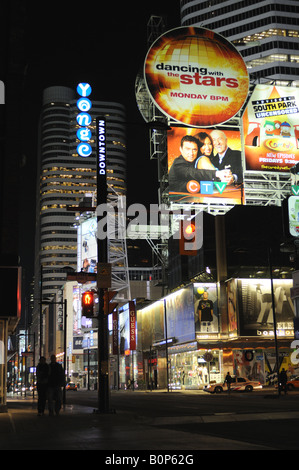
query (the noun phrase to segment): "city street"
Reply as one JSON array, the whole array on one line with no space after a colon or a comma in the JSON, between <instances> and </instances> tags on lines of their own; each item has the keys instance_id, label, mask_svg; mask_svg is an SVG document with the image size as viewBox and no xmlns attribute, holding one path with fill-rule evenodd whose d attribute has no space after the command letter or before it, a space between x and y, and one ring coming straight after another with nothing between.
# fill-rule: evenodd
<instances>
[{"instance_id":1,"label":"city street","mask_svg":"<svg viewBox=\"0 0 299 470\"><path fill-rule=\"evenodd\" d=\"M76 392L69 391L66 395L66 406L59 416L51 417L47 415L37 418L36 409L36 401L29 397L10 398L8 402L8 413L0 414L0 450L20 449L95 450L109 451L104 455L109 455L112 450L127 451L131 450L152 452L159 451L183 452L203 450L297 450L299 446L297 431L299 419L299 393L294 392L278 397L277 391L273 390L248 393L209 395L199 391L144 391L112 391L110 401L111 413L97 414L98 404L97 392L80 390Z\"/></svg>"}]
</instances>

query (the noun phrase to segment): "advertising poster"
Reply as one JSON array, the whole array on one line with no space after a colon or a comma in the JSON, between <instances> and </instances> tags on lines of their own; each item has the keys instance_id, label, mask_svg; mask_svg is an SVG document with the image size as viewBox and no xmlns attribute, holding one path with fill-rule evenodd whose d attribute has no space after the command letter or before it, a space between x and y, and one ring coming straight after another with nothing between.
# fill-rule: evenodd
<instances>
[{"instance_id":1,"label":"advertising poster","mask_svg":"<svg viewBox=\"0 0 299 470\"><path fill-rule=\"evenodd\" d=\"M297 237L299 236L299 197L295 196L290 196L288 199L288 206L289 226L289 231L292 236Z\"/></svg>"},{"instance_id":2,"label":"advertising poster","mask_svg":"<svg viewBox=\"0 0 299 470\"><path fill-rule=\"evenodd\" d=\"M233 369L235 374L241 377L248 378L246 379L250 380L260 381L263 385L266 381L264 354L262 350L255 350L254 353L250 350L233 350Z\"/></svg>"},{"instance_id":3,"label":"advertising poster","mask_svg":"<svg viewBox=\"0 0 299 470\"><path fill-rule=\"evenodd\" d=\"M137 320L138 342L138 347L144 349L150 349L156 341L160 341L165 337L164 328L164 301L159 301L141 310L137 310Z\"/></svg>"},{"instance_id":4,"label":"advertising poster","mask_svg":"<svg viewBox=\"0 0 299 470\"><path fill-rule=\"evenodd\" d=\"M122 308L119 309L119 340L120 354L123 354L130 349L130 321L129 304L125 304Z\"/></svg>"},{"instance_id":5,"label":"advertising poster","mask_svg":"<svg viewBox=\"0 0 299 470\"><path fill-rule=\"evenodd\" d=\"M176 338L177 342L181 343L195 339L194 314L194 309L193 286L189 286L166 297L167 327L167 334L168 338Z\"/></svg>"},{"instance_id":6,"label":"advertising poster","mask_svg":"<svg viewBox=\"0 0 299 470\"><path fill-rule=\"evenodd\" d=\"M246 170L263 171L288 172L299 160L299 88L293 87L283 87L271 85L256 85L256 86L243 116L243 126L245 149Z\"/></svg>"},{"instance_id":7,"label":"advertising poster","mask_svg":"<svg viewBox=\"0 0 299 470\"><path fill-rule=\"evenodd\" d=\"M217 287L215 283L196 283L193 285L194 289L194 300L195 322L195 330L197 339L200 339L201 336L210 336L219 333L219 324L217 302Z\"/></svg>"},{"instance_id":8,"label":"advertising poster","mask_svg":"<svg viewBox=\"0 0 299 470\"><path fill-rule=\"evenodd\" d=\"M85 272L93 273L97 271L97 218L95 217L87 220L82 223L81 228L81 245L79 248L80 252L81 266L79 266L79 270L83 270Z\"/></svg>"},{"instance_id":9,"label":"advertising poster","mask_svg":"<svg viewBox=\"0 0 299 470\"><path fill-rule=\"evenodd\" d=\"M238 316L237 311L238 313L237 296L237 281L234 279L227 281L227 291L228 313L228 325L225 325L225 328L222 329L222 331L228 331L229 337L232 338L237 336L238 332Z\"/></svg>"},{"instance_id":10,"label":"advertising poster","mask_svg":"<svg viewBox=\"0 0 299 470\"><path fill-rule=\"evenodd\" d=\"M226 122L236 115L243 105L248 95L249 78L247 68L242 57L234 46L223 37L213 31L198 27L180 27L166 32L153 43L145 59L144 72L145 82L150 95L156 106L166 115L181 123L194 127L210 127Z\"/></svg>"},{"instance_id":11,"label":"advertising poster","mask_svg":"<svg viewBox=\"0 0 299 470\"><path fill-rule=\"evenodd\" d=\"M240 332L240 336L247 336L260 337L264 339L274 339L273 322L273 310L272 305L271 282L269 279L238 279L238 302L239 310ZM290 294L290 290L294 282L290 279L278 279L273 281L273 286L275 302L275 310L277 330L278 337L293 338L294 305Z\"/></svg>"},{"instance_id":12,"label":"advertising poster","mask_svg":"<svg viewBox=\"0 0 299 470\"><path fill-rule=\"evenodd\" d=\"M168 133L168 161L169 183L169 197L171 202L188 203L192 202L203 203L242 204L243 186L243 174L240 132L235 130L205 129L174 127Z\"/></svg>"}]
</instances>

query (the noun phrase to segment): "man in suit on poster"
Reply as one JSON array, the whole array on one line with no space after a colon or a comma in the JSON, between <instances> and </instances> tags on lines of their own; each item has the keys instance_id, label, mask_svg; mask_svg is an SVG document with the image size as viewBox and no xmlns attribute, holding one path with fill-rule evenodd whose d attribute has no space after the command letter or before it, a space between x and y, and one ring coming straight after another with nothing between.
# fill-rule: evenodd
<instances>
[{"instance_id":1,"label":"man in suit on poster","mask_svg":"<svg viewBox=\"0 0 299 470\"><path fill-rule=\"evenodd\" d=\"M210 134L213 141L214 148L217 153L211 160L212 164L219 170L230 169L231 171L231 178L228 184L235 184L240 185L243 181L243 177L241 156L241 152L237 150L233 150L228 147L227 138L226 134L220 130L213 130Z\"/></svg>"}]
</instances>

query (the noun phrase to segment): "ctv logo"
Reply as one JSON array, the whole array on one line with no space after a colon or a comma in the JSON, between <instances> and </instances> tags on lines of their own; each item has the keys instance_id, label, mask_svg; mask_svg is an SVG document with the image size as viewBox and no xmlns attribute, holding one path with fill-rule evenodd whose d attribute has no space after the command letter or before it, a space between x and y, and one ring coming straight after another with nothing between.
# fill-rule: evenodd
<instances>
[{"instance_id":1,"label":"ctv logo","mask_svg":"<svg viewBox=\"0 0 299 470\"><path fill-rule=\"evenodd\" d=\"M5 89L4 82L0 80L0 104L5 104Z\"/></svg>"},{"instance_id":2,"label":"ctv logo","mask_svg":"<svg viewBox=\"0 0 299 470\"><path fill-rule=\"evenodd\" d=\"M214 186L217 189L220 194L222 194L227 184L228 183L220 182L202 181L201 184L201 194L213 194L214 190Z\"/></svg>"},{"instance_id":3,"label":"ctv logo","mask_svg":"<svg viewBox=\"0 0 299 470\"><path fill-rule=\"evenodd\" d=\"M221 195L227 185L227 183L223 182L201 181L199 184L196 180L192 180L187 183L187 188L188 192L193 193L198 193L208 195L212 195L214 192L214 187Z\"/></svg>"}]
</instances>

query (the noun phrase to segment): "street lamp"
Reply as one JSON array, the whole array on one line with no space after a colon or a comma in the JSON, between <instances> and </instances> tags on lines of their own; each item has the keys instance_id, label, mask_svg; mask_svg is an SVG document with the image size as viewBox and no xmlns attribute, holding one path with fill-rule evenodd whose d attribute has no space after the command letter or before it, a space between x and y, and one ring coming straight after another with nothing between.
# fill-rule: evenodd
<instances>
[{"instance_id":1,"label":"street lamp","mask_svg":"<svg viewBox=\"0 0 299 470\"><path fill-rule=\"evenodd\" d=\"M273 319L274 339L275 345L276 367L277 371L278 387L278 397L280 397L280 393L279 374L279 352L278 348L277 329L275 303L275 299L273 285L273 276L272 269L273 271L272 260L272 251L270 247L268 247L268 258L270 275L271 287L271 295L272 303Z\"/></svg>"}]
</instances>

